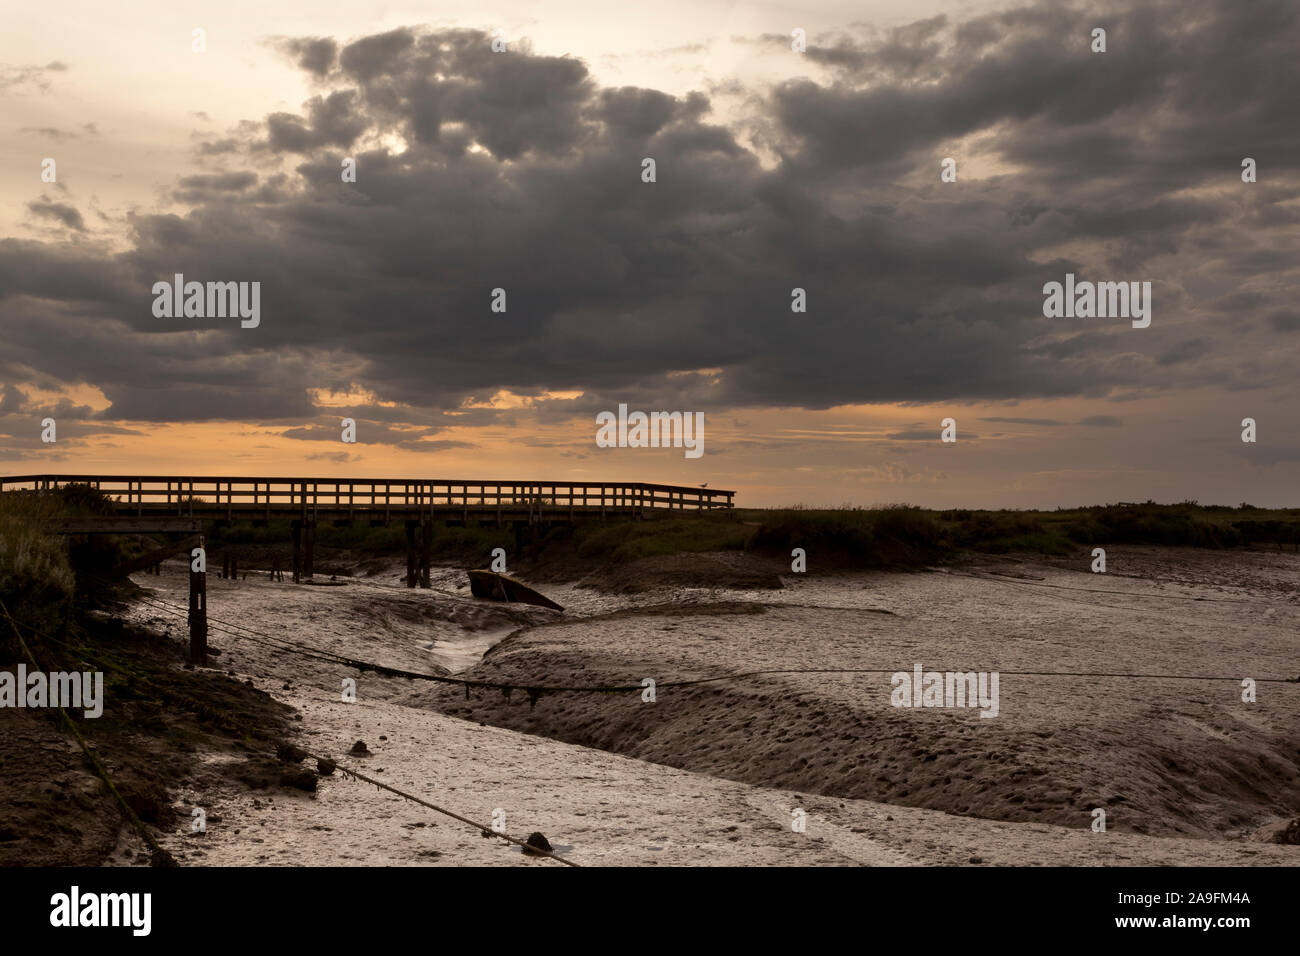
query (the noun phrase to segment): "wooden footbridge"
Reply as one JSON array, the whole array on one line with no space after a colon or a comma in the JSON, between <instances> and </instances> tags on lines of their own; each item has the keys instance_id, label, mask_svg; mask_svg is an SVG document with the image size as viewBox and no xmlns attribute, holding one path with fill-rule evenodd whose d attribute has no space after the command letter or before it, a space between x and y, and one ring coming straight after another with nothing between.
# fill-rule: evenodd
<instances>
[{"instance_id":1,"label":"wooden footbridge","mask_svg":"<svg viewBox=\"0 0 1300 956\"><path fill-rule=\"evenodd\" d=\"M732 509L735 492L668 484L625 483L450 480L104 476L96 475L31 475L0 478L0 491L48 491L71 484L86 484L114 500L119 516L197 518L211 521L269 523L274 517L345 524L363 520L377 526L398 519L491 524L570 522L586 519L641 518L664 512L693 512Z\"/></svg>"},{"instance_id":2,"label":"wooden footbridge","mask_svg":"<svg viewBox=\"0 0 1300 956\"><path fill-rule=\"evenodd\" d=\"M115 514L58 519L53 530L66 534L148 534L173 536L171 544L122 566L123 574L140 569L180 550L202 547L204 526L247 522L264 526L288 520L293 540L293 581L312 577L317 523L344 525L362 521L376 527L403 520L407 534L407 585L429 587L433 528L435 524L514 527L517 541L542 526L583 521L631 520L733 510L735 492L701 487L631 482L599 483L593 482L153 476L57 475L0 476L0 492L49 493L70 485L84 485L99 491L113 503ZM191 655L200 662L206 657L206 572L191 572Z\"/></svg>"}]
</instances>

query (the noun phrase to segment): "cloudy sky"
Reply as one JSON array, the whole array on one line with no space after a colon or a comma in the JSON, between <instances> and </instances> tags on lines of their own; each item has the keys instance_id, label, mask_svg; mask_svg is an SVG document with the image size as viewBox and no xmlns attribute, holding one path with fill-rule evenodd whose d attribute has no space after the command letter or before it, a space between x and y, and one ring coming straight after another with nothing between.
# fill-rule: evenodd
<instances>
[{"instance_id":1,"label":"cloudy sky","mask_svg":"<svg viewBox=\"0 0 1300 956\"><path fill-rule=\"evenodd\" d=\"M935 506L1035 507L1146 499L1300 506L1300 348L1300 6L1291 0L1100 3L864 2L471 3L371 5L318 2L132 3L126 8L80 1L10 9L0 48L0 472L652 480L737 489L742 506L903 502ZM705 413L705 451L597 448L595 414L619 407ZM1152 283L1152 323L1139 330L1126 318L1044 318L1044 283L1078 279ZM261 325L220 318L155 318L153 286L181 272L187 280L260 282ZM341 418L357 420L357 444L340 442ZM41 419L56 418L58 442L41 443ZM956 419L957 443L940 442L941 419ZM1240 441L1245 417L1257 420L1258 442ZM807 312L791 312L793 288L806 289ZM492 289L506 289L507 312L492 312ZM943 159L956 160L956 182L940 181ZM342 182L343 158L356 159L356 182ZM1244 158L1256 160L1257 182L1242 182ZM655 159L656 182L642 182L643 158ZM1094 28L1106 30L1106 52L1092 52ZM42 181L43 160L56 160L56 182ZM806 31L806 52L792 50L793 30Z\"/></svg>"}]
</instances>

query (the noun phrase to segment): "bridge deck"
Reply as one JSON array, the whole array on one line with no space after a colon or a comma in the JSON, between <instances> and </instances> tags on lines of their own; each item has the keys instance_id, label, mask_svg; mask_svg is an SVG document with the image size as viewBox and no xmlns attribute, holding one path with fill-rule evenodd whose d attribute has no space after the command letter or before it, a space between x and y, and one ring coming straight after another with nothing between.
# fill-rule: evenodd
<instances>
[{"instance_id":1,"label":"bridge deck","mask_svg":"<svg viewBox=\"0 0 1300 956\"><path fill-rule=\"evenodd\" d=\"M442 518L455 516L537 521L573 519L581 517L629 517L651 512L701 512L733 509L734 491L686 486L630 482L506 481L464 480L273 478L206 476L45 475L0 477L0 491L47 491L71 484L88 484L115 501L120 514L221 518L263 518L294 516L306 519L389 520L393 518Z\"/></svg>"}]
</instances>

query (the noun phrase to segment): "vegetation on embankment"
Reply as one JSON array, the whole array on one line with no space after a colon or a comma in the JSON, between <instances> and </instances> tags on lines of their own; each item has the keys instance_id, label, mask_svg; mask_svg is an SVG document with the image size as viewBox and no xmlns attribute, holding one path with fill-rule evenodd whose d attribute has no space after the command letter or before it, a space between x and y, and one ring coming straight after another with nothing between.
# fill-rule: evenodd
<instances>
[{"instance_id":1,"label":"vegetation on embankment","mask_svg":"<svg viewBox=\"0 0 1300 956\"><path fill-rule=\"evenodd\" d=\"M61 513L60 503L53 497L42 498L6 494L0 496L0 596L11 613L20 619L30 621L44 629L55 627L70 609L74 591L75 580L63 542L57 537L47 533L46 523ZM0 619L0 657L6 660L17 659L18 647L4 621Z\"/></svg>"},{"instance_id":2,"label":"vegetation on embankment","mask_svg":"<svg viewBox=\"0 0 1300 956\"><path fill-rule=\"evenodd\" d=\"M582 563L622 564L678 553L738 551L788 560L794 547L816 555L821 567L908 568L961 560L974 554L1032 553L1062 556L1101 545L1152 545L1215 548L1262 547L1300 549L1300 510L1202 506L1192 501L1168 506L1150 502L1047 511L933 510L907 505L827 509L740 509L730 514L717 513L633 522L592 523L551 529L528 555L534 564L570 560ZM470 538L476 529L456 529Z\"/></svg>"},{"instance_id":3,"label":"vegetation on embankment","mask_svg":"<svg viewBox=\"0 0 1300 956\"><path fill-rule=\"evenodd\" d=\"M539 573L552 579L575 576L609 565L624 566L678 554L732 551L789 562L794 547L816 556L815 567L904 569L962 560L972 555L1021 552L1061 556L1108 545L1300 548L1300 509L1206 506L1193 502L1165 505L1149 501L1047 511L935 510L906 505L859 508L738 509L730 513L656 515L652 520L596 522L550 526L518 540L511 528L433 526L432 555L435 563L486 566L495 547L506 550L511 568ZM90 489L73 487L56 496L0 495L0 593L24 608L30 620L50 623L67 614L78 589L61 543L39 531L41 522L56 513L101 513L108 504ZM399 520L387 525L318 526L315 556L315 574L349 574L382 566L407 550L406 528ZM247 523L210 527L207 540L210 566L229 554L237 557L241 570L291 569L292 544L288 520L260 527ZM131 543L99 536L75 547L74 562L82 578L112 564Z\"/></svg>"},{"instance_id":4,"label":"vegetation on embankment","mask_svg":"<svg viewBox=\"0 0 1300 956\"><path fill-rule=\"evenodd\" d=\"M872 509L739 511L738 518L760 525L748 548L787 554L795 546L835 556L847 566L906 566L959 558L972 553L1000 554L1014 552L1063 555L1102 545L1151 545L1214 548L1259 547L1300 548L1300 509L1205 506L1192 502L1164 505L1150 501L1048 511L988 510L929 510L901 504Z\"/></svg>"},{"instance_id":5,"label":"vegetation on embankment","mask_svg":"<svg viewBox=\"0 0 1300 956\"><path fill-rule=\"evenodd\" d=\"M12 616L41 631L62 631L75 616L94 604L96 594L104 593L91 582L121 560L127 550L119 537L107 535L65 537L51 532L50 523L60 518L112 513L112 503L87 485L67 485L50 494L15 492L0 494L0 595ZM18 648L5 621L0 618L0 661L16 660Z\"/></svg>"},{"instance_id":6,"label":"vegetation on embankment","mask_svg":"<svg viewBox=\"0 0 1300 956\"><path fill-rule=\"evenodd\" d=\"M959 560L971 555L1022 552L1060 556L1106 545L1153 545L1216 548L1257 547L1300 548L1300 509L1205 506L1192 502L1164 505L1148 501L1046 511L982 510L935 510L906 505L859 508L738 509L731 513L661 515L645 521L592 522L546 527L519 552L511 528L434 526L432 552L435 562L485 566L494 547L505 549L512 565L545 572L551 577L606 565L621 565L674 554L731 551L788 559L794 547L818 556L820 567L907 568ZM317 537L316 572L340 570L350 562L332 562L331 553L378 557L406 553L405 527L397 522L385 527L319 527ZM288 523L273 523L268 528L242 524L212 530L208 539L211 554L234 548L247 560L266 564L265 551L272 551L287 571L290 551Z\"/></svg>"},{"instance_id":7,"label":"vegetation on embankment","mask_svg":"<svg viewBox=\"0 0 1300 956\"><path fill-rule=\"evenodd\" d=\"M50 532L54 518L111 512L111 502L86 486L71 486L52 494L0 493L0 599L16 623L0 616L0 669L15 673L21 663L31 672L102 673L102 715L88 719L84 708L70 707L67 712L112 778L119 794L148 827L190 829L172 810L169 789L197 771L196 749L227 750L243 755L227 772L258 788L277 784L281 770L272 755L275 740L289 732L291 711L265 693L215 670L187 668L183 618L176 635L164 636L125 626L104 612L105 604L135 586L105 584L101 575L142 545L138 541L106 535L67 537ZM125 823L120 808L70 735L56 709L38 706L0 709L0 778L0 865L99 865L111 858Z\"/></svg>"}]
</instances>

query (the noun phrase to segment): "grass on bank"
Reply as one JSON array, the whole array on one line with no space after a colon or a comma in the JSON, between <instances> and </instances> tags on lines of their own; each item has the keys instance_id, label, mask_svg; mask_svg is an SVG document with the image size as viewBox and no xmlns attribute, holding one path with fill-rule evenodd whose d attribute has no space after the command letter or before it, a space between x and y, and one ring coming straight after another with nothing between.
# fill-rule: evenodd
<instances>
[{"instance_id":1,"label":"grass on bank","mask_svg":"<svg viewBox=\"0 0 1300 956\"><path fill-rule=\"evenodd\" d=\"M662 515L646 521L589 522L549 528L525 549L531 561L623 564L642 558L685 552L745 551L787 558L796 546L846 567L914 567L958 559L964 554L1023 552L1062 556L1093 547L1120 544L1182 546L1210 548L1271 547L1300 550L1300 509L1206 506L1193 502L1165 505L1149 501L1047 511L979 510L967 509L933 510L902 504L868 508L738 509L730 514ZM434 526L433 551L434 560L484 565L494 547L519 557L511 528ZM397 522L386 527L320 526L317 548L335 548L379 556L405 553L405 527ZM288 524L273 523L270 527L236 525L211 531L209 548L261 546L288 547Z\"/></svg>"},{"instance_id":2,"label":"grass on bank","mask_svg":"<svg viewBox=\"0 0 1300 956\"><path fill-rule=\"evenodd\" d=\"M1300 509L1262 509L1243 504L1237 507L1206 506L1190 501L1166 506L1150 501L1042 511L952 509L939 511L898 504L874 509L742 511L740 517L761 523L752 546L759 549L811 548L799 542L810 540L854 564L895 563L907 564L958 556L963 553L995 553L1024 552L1057 555L1075 553L1083 548L1121 544L1178 546L1210 548L1271 547L1300 550Z\"/></svg>"},{"instance_id":3,"label":"grass on bank","mask_svg":"<svg viewBox=\"0 0 1300 956\"><path fill-rule=\"evenodd\" d=\"M820 566L906 568L957 560L967 554L1021 552L1060 555L1116 544L1186 546L1212 548L1261 547L1300 551L1300 509L1204 506L1192 501L1166 505L1148 501L1046 511L928 509L902 504L875 507L740 509L730 513L660 515L645 521L588 522L550 527L520 550L512 528L433 526L432 552L436 562L485 567L494 548L504 548L510 559L540 566L624 564L643 558L686 552L745 551L787 559L796 546L818 556ZM59 514L101 513L112 505L90 489L73 486L52 497L19 492L0 495L0 595L24 611L27 619L48 621L66 611L77 592L77 575L107 567L147 543L98 536L73 546L71 563L66 541L41 532L42 523ZM291 537L288 519L260 527L247 522L208 529L209 561L228 550L240 555L241 567L271 567L272 558L288 571ZM402 521L375 528L361 522L348 526L320 525L317 530L317 565L328 552L387 558L406 553L406 530Z\"/></svg>"}]
</instances>

